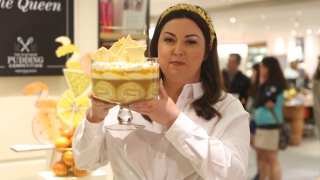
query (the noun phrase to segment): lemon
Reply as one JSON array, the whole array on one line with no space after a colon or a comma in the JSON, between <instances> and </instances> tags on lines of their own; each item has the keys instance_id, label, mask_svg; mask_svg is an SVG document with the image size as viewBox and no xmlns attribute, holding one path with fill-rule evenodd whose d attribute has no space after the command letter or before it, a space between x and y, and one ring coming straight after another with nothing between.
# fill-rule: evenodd
<instances>
[{"instance_id":1,"label":"lemon","mask_svg":"<svg viewBox=\"0 0 320 180\"><path fill-rule=\"evenodd\" d=\"M78 126L85 116L86 110L90 105L90 101L88 97L89 96L82 96L78 99L75 99L71 90L69 89L68 89L61 95L58 101L57 106L57 112L58 116L62 122L68 126L74 126L74 127Z\"/></svg>"},{"instance_id":2,"label":"lemon","mask_svg":"<svg viewBox=\"0 0 320 180\"><path fill-rule=\"evenodd\" d=\"M67 69L77 69L81 70L83 69L80 59L81 57L79 52L76 52L72 53L71 57L67 59L66 65Z\"/></svg>"},{"instance_id":3,"label":"lemon","mask_svg":"<svg viewBox=\"0 0 320 180\"><path fill-rule=\"evenodd\" d=\"M71 43L71 41L69 37L65 36L60 36L56 38L55 41L61 43L63 45L70 45Z\"/></svg>"},{"instance_id":4,"label":"lemon","mask_svg":"<svg viewBox=\"0 0 320 180\"><path fill-rule=\"evenodd\" d=\"M75 45L71 44L69 45L65 45L58 47L56 51L55 52L57 57L61 57L66 55L70 53L79 52L78 48Z\"/></svg>"},{"instance_id":5,"label":"lemon","mask_svg":"<svg viewBox=\"0 0 320 180\"><path fill-rule=\"evenodd\" d=\"M63 69L63 72L68 85L72 92L75 99L77 99L85 95L90 91L91 83L91 79L90 75L81 70L67 69Z\"/></svg>"}]
</instances>

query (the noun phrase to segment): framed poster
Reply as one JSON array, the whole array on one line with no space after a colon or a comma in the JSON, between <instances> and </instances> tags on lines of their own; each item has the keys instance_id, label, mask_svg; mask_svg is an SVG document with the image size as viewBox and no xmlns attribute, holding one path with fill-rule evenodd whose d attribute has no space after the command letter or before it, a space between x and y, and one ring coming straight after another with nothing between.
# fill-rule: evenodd
<instances>
[{"instance_id":1,"label":"framed poster","mask_svg":"<svg viewBox=\"0 0 320 180\"><path fill-rule=\"evenodd\" d=\"M55 38L59 36L69 36L73 41L73 0L0 0L0 22L1 26L0 31L0 76L10 76L55 75L62 75L62 68L64 68L67 57L57 58L54 51L62 44L55 42Z\"/></svg>"}]
</instances>

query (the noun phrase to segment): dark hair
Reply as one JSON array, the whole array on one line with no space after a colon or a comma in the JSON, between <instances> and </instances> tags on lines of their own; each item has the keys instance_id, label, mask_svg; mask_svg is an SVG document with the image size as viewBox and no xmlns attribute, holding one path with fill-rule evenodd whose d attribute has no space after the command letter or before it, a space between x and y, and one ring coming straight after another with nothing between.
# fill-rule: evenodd
<instances>
[{"instance_id":1,"label":"dark hair","mask_svg":"<svg viewBox=\"0 0 320 180\"><path fill-rule=\"evenodd\" d=\"M222 99L223 90L225 90L223 83L222 78L220 71L218 55L217 48L217 39L216 34L212 35L215 37L213 42L212 49L210 46L210 31L206 21L197 14L186 10L177 10L171 12L165 16L161 18L161 21L158 20L150 46L150 55L156 57L158 56L158 43L161 31L164 25L169 21L173 19L187 18L195 22L202 32L205 38L205 53L204 60L201 66L201 71L200 78L202 82L202 87L204 91L203 95L198 99L192 102L192 106L196 112L197 115L202 117L207 120L209 120L217 115L221 119L221 114L218 110L213 107L213 105ZM164 76L161 71L161 76Z\"/></svg>"},{"instance_id":2,"label":"dark hair","mask_svg":"<svg viewBox=\"0 0 320 180\"><path fill-rule=\"evenodd\" d=\"M320 80L320 55L318 58L318 63L317 67L313 76L313 79L318 80Z\"/></svg>"},{"instance_id":3,"label":"dark hair","mask_svg":"<svg viewBox=\"0 0 320 180\"><path fill-rule=\"evenodd\" d=\"M232 53L228 55L230 56L234 56L236 58L237 64L240 64L241 63L241 59L242 59L240 55L237 53Z\"/></svg>"},{"instance_id":4,"label":"dark hair","mask_svg":"<svg viewBox=\"0 0 320 180\"><path fill-rule=\"evenodd\" d=\"M256 95L257 89L259 85L259 75L260 77L259 63L257 63L252 66L252 70L256 71L257 72L255 76L256 76L255 78L255 82L251 82L251 86L249 90L249 95L254 98Z\"/></svg>"},{"instance_id":5,"label":"dark hair","mask_svg":"<svg viewBox=\"0 0 320 180\"><path fill-rule=\"evenodd\" d=\"M274 57L268 56L262 59L261 63L269 70L267 82L273 83L274 84L278 84L284 89L286 88L287 84L283 73L280 65L278 61L279 60Z\"/></svg>"}]
</instances>

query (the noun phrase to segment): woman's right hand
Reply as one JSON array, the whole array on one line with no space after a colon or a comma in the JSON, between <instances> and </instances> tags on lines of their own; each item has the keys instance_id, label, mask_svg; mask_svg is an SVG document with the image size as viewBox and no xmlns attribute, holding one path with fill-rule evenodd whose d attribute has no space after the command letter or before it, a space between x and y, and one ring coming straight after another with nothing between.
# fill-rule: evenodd
<instances>
[{"instance_id":1,"label":"woman's right hand","mask_svg":"<svg viewBox=\"0 0 320 180\"><path fill-rule=\"evenodd\" d=\"M92 123L98 123L102 121L108 113L111 108L117 105L115 104L109 103L98 99L94 97L91 95L89 95L89 97L91 100L91 107L88 116L87 115L87 120Z\"/></svg>"}]
</instances>

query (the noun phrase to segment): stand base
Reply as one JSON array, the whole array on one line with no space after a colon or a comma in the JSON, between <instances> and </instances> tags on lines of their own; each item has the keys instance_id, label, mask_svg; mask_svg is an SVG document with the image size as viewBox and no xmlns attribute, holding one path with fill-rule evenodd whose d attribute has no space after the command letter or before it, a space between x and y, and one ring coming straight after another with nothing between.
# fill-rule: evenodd
<instances>
[{"instance_id":1,"label":"stand base","mask_svg":"<svg viewBox=\"0 0 320 180\"><path fill-rule=\"evenodd\" d=\"M140 125L132 123L127 123L129 124L116 124L105 127L110 130L123 131L128 131L132 130L141 129L145 127L144 125Z\"/></svg>"}]
</instances>

